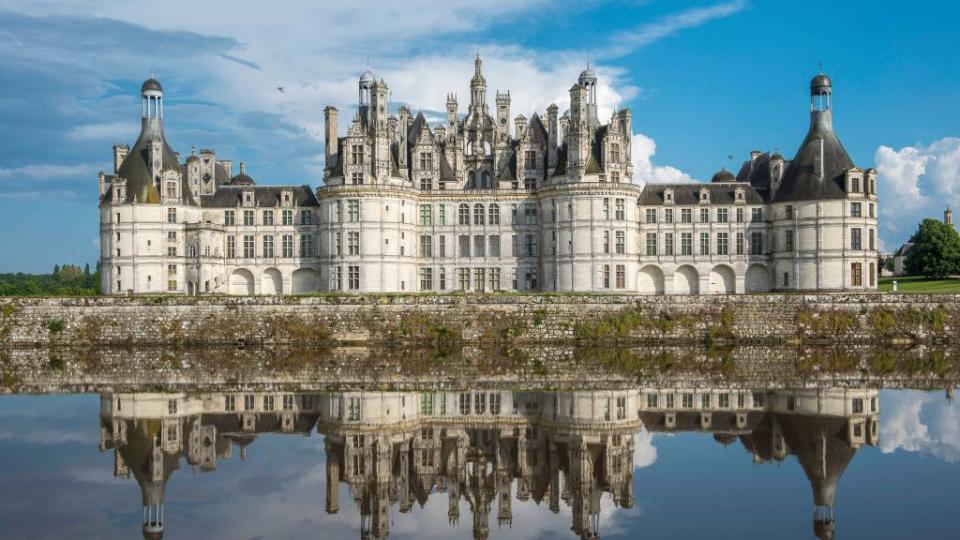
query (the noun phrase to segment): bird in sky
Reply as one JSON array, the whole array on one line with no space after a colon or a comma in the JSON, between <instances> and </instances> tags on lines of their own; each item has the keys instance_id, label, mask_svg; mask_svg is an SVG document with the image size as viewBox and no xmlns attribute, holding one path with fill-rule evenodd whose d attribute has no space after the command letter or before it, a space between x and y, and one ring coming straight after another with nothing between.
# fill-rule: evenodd
<instances>
[{"instance_id":1,"label":"bird in sky","mask_svg":"<svg viewBox=\"0 0 960 540\"><path fill-rule=\"evenodd\" d=\"M285 93L285 88L282 86L278 86L277 89L279 92L284 93Z\"/></svg>"}]
</instances>

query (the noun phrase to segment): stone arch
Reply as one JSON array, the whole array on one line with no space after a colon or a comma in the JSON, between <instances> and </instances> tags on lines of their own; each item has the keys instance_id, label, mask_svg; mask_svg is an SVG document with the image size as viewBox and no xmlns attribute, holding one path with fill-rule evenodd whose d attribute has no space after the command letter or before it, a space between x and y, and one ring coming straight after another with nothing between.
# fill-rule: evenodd
<instances>
[{"instance_id":1,"label":"stone arch","mask_svg":"<svg viewBox=\"0 0 960 540\"><path fill-rule=\"evenodd\" d=\"M312 292L317 291L319 287L319 276L315 270L308 268L296 269L292 274L292 293L297 294Z\"/></svg>"},{"instance_id":2,"label":"stone arch","mask_svg":"<svg viewBox=\"0 0 960 540\"><path fill-rule=\"evenodd\" d=\"M230 277L230 294L235 295L254 295L254 274L249 270L241 268L233 271Z\"/></svg>"},{"instance_id":3,"label":"stone arch","mask_svg":"<svg viewBox=\"0 0 960 540\"><path fill-rule=\"evenodd\" d=\"M649 265L641 269L637 278L637 290L640 294L651 295L663 295L665 291L665 281L664 274L660 268L654 265Z\"/></svg>"},{"instance_id":4,"label":"stone arch","mask_svg":"<svg viewBox=\"0 0 960 540\"><path fill-rule=\"evenodd\" d=\"M490 171L484 170L481 174L481 184L483 189L488 189L492 188Z\"/></svg>"},{"instance_id":5,"label":"stone arch","mask_svg":"<svg viewBox=\"0 0 960 540\"><path fill-rule=\"evenodd\" d=\"M680 266L674 273L673 282L673 289L675 294L699 294L699 274L695 268L689 265Z\"/></svg>"},{"instance_id":6,"label":"stone arch","mask_svg":"<svg viewBox=\"0 0 960 540\"><path fill-rule=\"evenodd\" d=\"M470 190L471 189L476 187L476 172L474 171L469 171L468 174L468 179L467 186Z\"/></svg>"},{"instance_id":7,"label":"stone arch","mask_svg":"<svg viewBox=\"0 0 960 540\"><path fill-rule=\"evenodd\" d=\"M745 277L745 290L747 293L768 292L772 289L769 270L765 265L759 264L755 264L748 267Z\"/></svg>"},{"instance_id":8,"label":"stone arch","mask_svg":"<svg viewBox=\"0 0 960 540\"><path fill-rule=\"evenodd\" d=\"M717 265L711 270L709 282L710 294L734 294L736 291L736 277L735 273L731 267L727 265Z\"/></svg>"},{"instance_id":9,"label":"stone arch","mask_svg":"<svg viewBox=\"0 0 960 540\"><path fill-rule=\"evenodd\" d=\"M264 273L262 277L261 293L265 295L283 295L282 277L280 271L275 268L268 268Z\"/></svg>"}]
</instances>

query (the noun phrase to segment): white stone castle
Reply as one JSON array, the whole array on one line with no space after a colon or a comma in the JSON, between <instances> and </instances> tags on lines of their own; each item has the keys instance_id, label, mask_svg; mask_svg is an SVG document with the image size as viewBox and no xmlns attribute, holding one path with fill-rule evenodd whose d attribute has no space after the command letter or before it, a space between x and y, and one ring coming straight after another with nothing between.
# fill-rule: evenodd
<instances>
[{"instance_id":1,"label":"white stone castle","mask_svg":"<svg viewBox=\"0 0 960 540\"><path fill-rule=\"evenodd\" d=\"M358 107L344 137L337 134L338 110L325 109L326 170L323 186L257 186L241 161L238 175L210 149L191 154L183 164L164 138L162 89L155 79L142 85L142 130L134 146L115 145L113 174L100 173L102 293L109 294L149 293L271 295L334 291L358 293L441 291L547 291L658 294L725 294L772 291L851 291L877 288L877 172L855 167L832 128L832 81L821 73L811 81L811 128L792 161L776 153L753 152L737 174L719 171L710 183L640 184L631 163L632 116L629 110L616 111L605 125L598 116L596 76L588 66L570 90L569 111L560 116L554 104L542 115L510 117L510 94L497 92L491 115L480 57L476 57L466 114L459 114L456 96L447 95L445 124L430 127L422 113L414 116L405 105L392 112L387 84L366 71L359 80Z\"/></svg>"}]
</instances>

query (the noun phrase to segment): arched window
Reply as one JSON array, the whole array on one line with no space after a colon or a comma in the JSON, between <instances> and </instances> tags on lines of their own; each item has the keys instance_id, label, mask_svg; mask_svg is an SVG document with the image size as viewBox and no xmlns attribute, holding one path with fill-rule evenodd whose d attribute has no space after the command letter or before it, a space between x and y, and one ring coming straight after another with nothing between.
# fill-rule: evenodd
<instances>
[{"instance_id":1,"label":"arched window","mask_svg":"<svg viewBox=\"0 0 960 540\"><path fill-rule=\"evenodd\" d=\"M488 208L489 217L488 218L488 223L491 225L500 225L500 214L499 205L496 203L492 203Z\"/></svg>"},{"instance_id":2,"label":"arched window","mask_svg":"<svg viewBox=\"0 0 960 540\"><path fill-rule=\"evenodd\" d=\"M464 203L460 203L458 211L459 221L458 221L460 225L469 225L470 222L469 217L469 206Z\"/></svg>"},{"instance_id":3,"label":"arched window","mask_svg":"<svg viewBox=\"0 0 960 540\"><path fill-rule=\"evenodd\" d=\"M482 186L484 189L488 189L492 187L490 181L490 175L489 171L483 171L482 174Z\"/></svg>"},{"instance_id":4,"label":"arched window","mask_svg":"<svg viewBox=\"0 0 960 540\"><path fill-rule=\"evenodd\" d=\"M468 180L467 187L468 189L472 189L476 187L476 174L473 170L468 173Z\"/></svg>"},{"instance_id":5,"label":"arched window","mask_svg":"<svg viewBox=\"0 0 960 540\"><path fill-rule=\"evenodd\" d=\"M474 204L474 225L484 225L484 206L481 204Z\"/></svg>"}]
</instances>

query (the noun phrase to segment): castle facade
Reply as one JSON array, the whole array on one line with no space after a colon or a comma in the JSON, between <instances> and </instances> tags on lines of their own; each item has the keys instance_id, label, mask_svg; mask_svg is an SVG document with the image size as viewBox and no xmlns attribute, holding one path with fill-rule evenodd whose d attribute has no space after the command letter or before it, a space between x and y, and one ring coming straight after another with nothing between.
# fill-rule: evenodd
<instances>
[{"instance_id":1,"label":"castle facade","mask_svg":"<svg viewBox=\"0 0 960 540\"><path fill-rule=\"evenodd\" d=\"M150 293L268 295L337 291L354 293L544 291L662 294L729 294L777 290L843 291L876 289L877 261L877 172L854 166L832 126L832 82L821 73L811 81L810 130L792 161L777 153L753 152L736 174L720 170L709 183L653 184L634 176L631 153L632 117L630 110L618 110L608 119L599 119L596 75L588 67L570 89L569 111L550 104L545 113L511 118L511 94L497 92L492 104L487 101L487 85L478 55L465 114L453 94L447 95L445 122L431 127L422 113L414 115L405 105L392 110L387 83L367 71L359 79L357 109L343 137L338 133L338 110L326 107L324 186L259 186L240 163L238 174L211 150L202 150L182 162L166 141L163 129L163 90L153 78L142 85L142 132L133 147L115 145L113 174L100 173L101 285L103 294Z\"/></svg>"}]
</instances>

